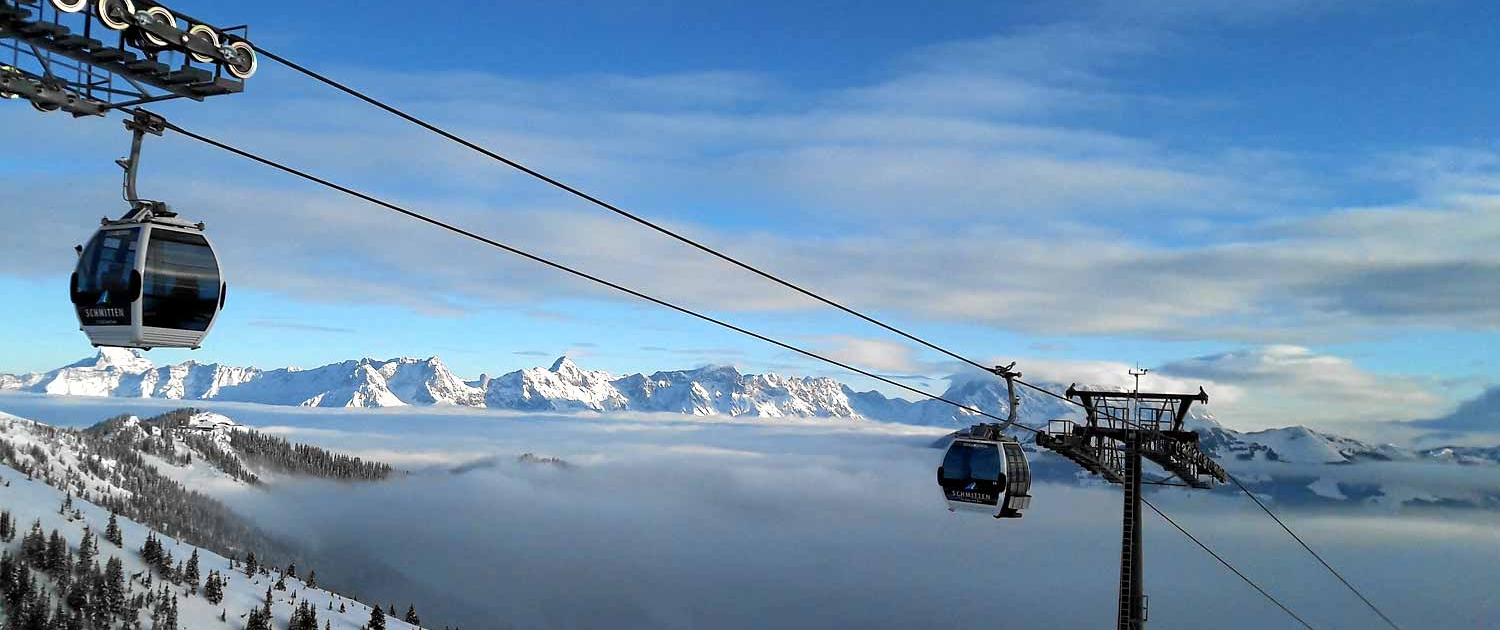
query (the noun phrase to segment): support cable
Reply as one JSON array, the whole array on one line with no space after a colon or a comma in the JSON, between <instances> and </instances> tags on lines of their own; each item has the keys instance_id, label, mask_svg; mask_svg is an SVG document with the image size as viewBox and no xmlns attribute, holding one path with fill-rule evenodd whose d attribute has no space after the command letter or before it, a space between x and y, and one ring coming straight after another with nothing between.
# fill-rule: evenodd
<instances>
[{"instance_id":1,"label":"support cable","mask_svg":"<svg viewBox=\"0 0 1500 630\"><path fill-rule=\"evenodd\" d=\"M387 104L356 89L262 48L258 48L259 54L326 85L503 164L599 207L761 277L963 363L993 374L994 368L968 358L845 305L682 234L633 212L624 209L534 169L398 108ZM1073 404L1077 403L1065 397L1018 380L1020 384Z\"/></svg>"},{"instance_id":2,"label":"support cable","mask_svg":"<svg viewBox=\"0 0 1500 630\"><path fill-rule=\"evenodd\" d=\"M1314 630L1313 626L1296 614L1280 601L1269 593L1208 546L1167 515L1148 500L1142 497L1141 501L1147 505L1153 511L1206 552L1221 564L1299 623L1308 630Z\"/></svg>"},{"instance_id":3,"label":"support cable","mask_svg":"<svg viewBox=\"0 0 1500 630\"><path fill-rule=\"evenodd\" d=\"M165 128L189 138L294 176L326 187L453 233L491 246L565 273L599 284L643 300L828 364L836 366L929 399L940 401L971 413L1005 423L1003 418L939 395L924 391L863 369L775 339L714 317L642 292L478 234L292 167L188 130L170 122L164 122ZM1143 498L1151 508L1257 590L1299 621L1298 617L1201 542ZM1013 425L1040 435L1041 430L1021 425Z\"/></svg>"},{"instance_id":4,"label":"support cable","mask_svg":"<svg viewBox=\"0 0 1500 630\"><path fill-rule=\"evenodd\" d=\"M583 200L749 272L965 364L993 374L994 368L973 360L799 285L561 181L398 108L387 104L356 89L263 48L258 48L260 54L308 77L503 164ZM220 144L220 147L293 174L327 185L405 214L562 270L592 280L657 304L680 311L818 360L824 361L891 385L951 404L984 417L1000 420L997 416L875 375L871 373L774 340L657 299L573 270L448 225L342 188ZM1401 630L1384 613L1317 554L1236 479L1235 483L1340 581L1395 630ZM1020 379L1013 379L1018 384L1071 405L1082 407L1080 402ZM1043 431L1015 423L1009 424L1036 433ZM198 140L216 144L198 135ZM191 135L177 127L180 133Z\"/></svg>"},{"instance_id":5,"label":"support cable","mask_svg":"<svg viewBox=\"0 0 1500 630\"><path fill-rule=\"evenodd\" d=\"M1262 510L1271 518L1305 550L1342 583L1394 630L1401 630L1399 626L1359 590L1346 579L1314 550L1280 518L1238 479L1226 470L1226 474L1232 482Z\"/></svg>"},{"instance_id":6,"label":"support cable","mask_svg":"<svg viewBox=\"0 0 1500 630\"><path fill-rule=\"evenodd\" d=\"M167 121L165 127L186 137L376 205L445 230L480 242L563 272L610 288L648 302L679 312L816 360L833 365L921 396L946 403L965 411L1005 423L1003 418L939 395L924 391L863 369L772 338L717 318L641 292L617 283L489 238L381 199L193 132ZM1041 434L1039 429L1021 426L1025 430Z\"/></svg>"}]
</instances>

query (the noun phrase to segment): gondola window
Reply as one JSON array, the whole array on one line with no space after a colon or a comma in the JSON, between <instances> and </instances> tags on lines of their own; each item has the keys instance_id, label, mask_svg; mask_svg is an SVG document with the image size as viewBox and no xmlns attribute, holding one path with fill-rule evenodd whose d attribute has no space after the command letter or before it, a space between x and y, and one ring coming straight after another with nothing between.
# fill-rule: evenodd
<instances>
[{"instance_id":1,"label":"gondola window","mask_svg":"<svg viewBox=\"0 0 1500 630\"><path fill-rule=\"evenodd\" d=\"M130 290L130 277L135 268L138 236L138 229L102 230L89 244L83 253L78 275L76 303L83 321L86 325L126 325L130 323L130 305L135 299Z\"/></svg>"},{"instance_id":2,"label":"gondola window","mask_svg":"<svg viewBox=\"0 0 1500 630\"><path fill-rule=\"evenodd\" d=\"M142 315L144 326L200 331L206 330L211 323L217 308L220 289L219 267L207 242L201 235L159 229L153 230L147 250Z\"/></svg>"}]
</instances>

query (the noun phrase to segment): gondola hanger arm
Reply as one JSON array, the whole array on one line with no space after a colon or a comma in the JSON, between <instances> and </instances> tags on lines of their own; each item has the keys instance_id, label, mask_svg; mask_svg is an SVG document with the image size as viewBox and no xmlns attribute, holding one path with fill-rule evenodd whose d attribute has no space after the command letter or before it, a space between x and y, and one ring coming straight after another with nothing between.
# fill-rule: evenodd
<instances>
[{"instance_id":1,"label":"gondola hanger arm","mask_svg":"<svg viewBox=\"0 0 1500 630\"><path fill-rule=\"evenodd\" d=\"M132 132L132 142L129 156L115 162L124 169L123 195L125 200L131 204L131 209L123 219L132 220L139 218L142 213L148 211L153 215L169 217L174 215L165 203L140 199L137 190L137 183L142 145L146 134L162 136L167 128L167 120L161 116L146 110L138 108L132 111L133 116L124 121L125 128Z\"/></svg>"}]
</instances>

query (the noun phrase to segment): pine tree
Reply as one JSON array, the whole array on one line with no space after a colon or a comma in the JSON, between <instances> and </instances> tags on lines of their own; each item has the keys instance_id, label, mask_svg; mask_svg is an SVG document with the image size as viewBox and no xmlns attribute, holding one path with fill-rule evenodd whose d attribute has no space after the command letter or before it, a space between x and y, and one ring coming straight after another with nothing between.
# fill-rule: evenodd
<instances>
[{"instance_id":1,"label":"pine tree","mask_svg":"<svg viewBox=\"0 0 1500 630\"><path fill-rule=\"evenodd\" d=\"M87 573L74 580L66 592L65 599L68 606L76 611L85 609L89 604L87 593L88 576Z\"/></svg>"},{"instance_id":2,"label":"pine tree","mask_svg":"<svg viewBox=\"0 0 1500 630\"><path fill-rule=\"evenodd\" d=\"M306 581L306 585L310 588L318 588L318 584L316 570L310 571L310 572Z\"/></svg>"},{"instance_id":3,"label":"pine tree","mask_svg":"<svg viewBox=\"0 0 1500 630\"><path fill-rule=\"evenodd\" d=\"M11 513L7 510L0 510L0 542L9 542L13 536L13 527Z\"/></svg>"},{"instance_id":4,"label":"pine tree","mask_svg":"<svg viewBox=\"0 0 1500 630\"><path fill-rule=\"evenodd\" d=\"M222 602L224 597L223 588L224 584L220 575L216 570L210 572L204 587L204 596L210 603L216 605Z\"/></svg>"},{"instance_id":5,"label":"pine tree","mask_svg":"<svg viewBox=\"0 0 1500 630\"><path fill-rule=\"evenodd\" d=\"M51 626L51 606L50 597L41 594L39 588L32 591L32 596L28 598L16 612L16 618L19 622L16 626L24 630L49 630Z\"/></svg>"},{"instance_id":6,"label":"pine tree","mask_svg":"<svg viewBox=\"0 0 1500 630\"><path fill-rule=\"evenodd\" d=\"M14 570L14 575L11 588L5 594L4 600L9 610L20 610L25 603L34 597L35 585L29 568L25 562L21 561Z\"/></svg>"},{"instance_id":7,"label":"pine tree","mask_svg":"<svg viewBox=\"0 0 1500 630\"><path fill-rule=\"evenodd\" d=\"M89 571L89 604L87 612L90 625L96 628L107 627L111 621L111 616L108 604L109 600L109 587L107 582L106 571L97 564Z\"/></svg>"},{"instance_id":8,"label":"pine tree","mask_svg":"<svg viewBox=\"0 0 1500 630\"><path fill-rule=\"evenodd\" d=\"M64 610L61 599L56 604L51 615L52 619L52 624L48 630L61 630L65 625L68 617L67 612Z\"/></svg>"},{"instance_id":9,"label":"pine tree","mask_svg":"<svg viewBox=\"0 0 1500 630\"><path fill-rule=\"evenodd\" d=\"M105 540L112 543L117 547L123 547L123 541L120 529L117 520L116 513L112 511L104 535Z\"/></svg>"},{"instance_id":10,"label":"pine tree","mask_svg":"<svg viewBox=\"0 0 1500 630\"><path fill-rule=\"evenodd\" d=\"M259 565L257 560L253 551L248 553L248 554L244 564L245 573L247 577L252 577L259 571Z\"/></svg>"},{"instance_id":11,"label":"pine tree","mask_svg":"<svg viewBox=\"0 0 1500 630\"><path fill-rule=\"evenodd\" d=\"M277 590L285 591L287 588L283 577L278 577L277 581L275 582L274 587Z\"/></svg>"},{"instance_id":12,"label":"pine tree","mask_svg":"<svg viewBox=\"0 0 1500 630\"><path fill-rule=\"evenodd\" d=\"M291 617L288 630L318 630L316 609L308 602L305 599L297 608Z\"/></svg>"},{"instance_id":13,"label":"pine tree","mask_svg":"<svg viewBox=\"0 0 1500 630\"><path fill-rule=\"evenodd\" d=\"M46 571L55 575L68 573L71 568L71 557L66 541L55 528L50 534L47 544L44 564Z\"/></svg>"},{"instance_id":14,"label":"pine tree","mask_svg":"<svg viewBox=\"0 0 1500 630\"><path fill-rule=\"evenodd\" d=\"M147 565L154 568L159 567L162 557L162 548L159 541L156 537L154 532L149 531L140 552Z\"/></svg>"},{"instance_id":15,"label":"pine tree","mask_svg":"<svg viewBox=\"0 0 1500 630\"><path fill-rule=\"evenodd\" d=\"M4 598L9 607L14 607L15 603L11 601L11 595L18 586L17 563L7 551L0 552L0 597Z\"/></svg>"},{"instance_id":16,"label":"pine tree","mask_svg":"<svg viewBox=\"0 0 1500 630\"><path fill-rule=\"evenodd\" d=\"M389 608L388 614L392 617L396 617L397 613L394 607L394 603L388 604Z\"/></svg>"},{"instance_id":17,"label":"pine tree","mask_svg":"<svg viewBox=\"0 0 1500 630\"><path fill-rule=\"evenodd\" d=\"M258 607L251 610L248 615L245 630L272 630L270 614L263 608Z\"/></svg>"},{"instance_id":18,"label":"pine tree","mask_svg":"<svg viewBox=\"0 0 1500 630\"><path fill-rule=\"evenodd\" d=\"M97 543L91 530L86 524L85 526L83 536L79 546L77 563L78 571L81 573L91 567L97 554Z\"/></svg>"},{"instance_id":19,"label":"pine tree","mask_svg":"<svg viewBox=\"0 0 1500 630\"><path fill-rule=\"evenodd\" d=\"M32 528L23 538L21 548L22 556L27 563L39 567L45 567L45 560L47 539L43 533L39 519L33 522Z\"/></svg>"},{"instance_id":20,"label":"pine tree","mask_svg":"<svg viewBox=\"0 0 1500 630\"><path fill-rule=\"evenodd\" d=\"M366 625L369 630L385 630L386 626L386 615L384 610L378 606L372 606L370 618Z\"/></svg>"},{"instance_id":21,"label":"pine tree","mask_svg":"<svg viewBox=\"0 0 1500 630\"><path fill-rule=\"evenodd\" d=\"M178 618L179 616L178 601L175 595L171 600L167 615L167 621L161 630L178 630Z\"/></svg>"},{"instance_id":22,"label":"pine tree","mask_svg":"<svg viewBox=\"0 0 1500 630\"><path fill-rule=\"evenodd\" d=\"M296 567L295 563L290 563L287 567L284 573L287 577L297 578Z\"/></svg>"},{"instance_id":23,"label":"pine tree","mask_svg":"<svg viewBox=\"0 0 1500 630\"><path fill-rule=\"evenodd\" d=\"M125 576L122 563L116 556L111 556L107 562L103 583L103 607L110 615L121 615L125 612L126 600L126 591Z\"/></svg>"},{"instance_id":24,"label":"pine tree","mask_svg":"<svg viewBox=\"0 0 1500 630\"><path fill-rule=\"evenodd\" d=\"M14 575L15 565L14 561L11 557L8 550L0 550L0 597L9 593L14 584Z\"/></svg>"},{"instance_id":25,"label":"pine tree","mask_svg":"<svg viewBox=\"0 0 1500 630\"><path fill-rule=\"evenodd\" d=\"M420 619L413 605L410 605L403 620L413 625L420 625Z\"/></svg>"},{"instance_id":26,"label":"pine tree","mask_svg":"<svg viewBox=\"0 0 1500 630\"><path fill-rule=\"evenodd\" d=\"M198 551L195 547L192 553L181 576L183 580L195 586L199 583L200 578L199 557Z\"/></svg>"},{"instance_id":27,"label":"pine tree","mask_svg":"<svg viewBox=\"0 0 1500 630\"><path fill-rule=\"evenodd\" d=\"M67 593L73 582L71 561L63 561L64 569L56 572L54 580L56 587L54 591L60 594Z\"/></svg>"}]
</instances>

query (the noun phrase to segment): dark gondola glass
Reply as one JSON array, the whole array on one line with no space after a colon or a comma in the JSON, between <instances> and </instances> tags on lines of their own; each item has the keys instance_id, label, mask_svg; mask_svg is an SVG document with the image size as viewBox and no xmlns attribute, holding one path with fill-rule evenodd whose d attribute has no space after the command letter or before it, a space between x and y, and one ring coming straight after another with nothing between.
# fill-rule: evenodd
<instances>
[{"instance_id":1,"label":"dark gondola glass","mask_svg":"<svg viewBox=\"0 0 1500 630\"><path fill-rule=\"evenodd\" d=\"M950 510L979 511L991 514L997 518L1019 518L1022 510L1029 508L1031 478L1029 464L1019 443L1010 438L987 439L970 437L957 437L950 445L938 470L938 481Z\"/></svg>"},{"instance_id":2,"label":"dark gondola glass","mask_svg":"<svg viewBox=\"0 0 1500 630\"><path fill-rule=\"evenodd\" d=\"M81 327L93 345L148 349L158 347L199 348L224 303L225 287L213 248L199 226L174 219L157 217L145 222L110 222L101 227L82 251L71 284L71 295Z\"/></svg>"}]
</instances>

